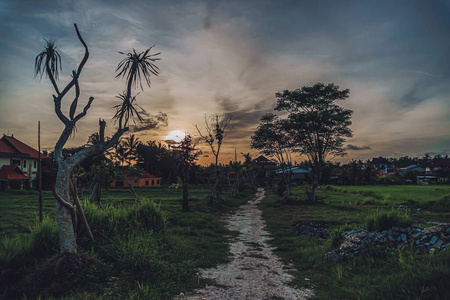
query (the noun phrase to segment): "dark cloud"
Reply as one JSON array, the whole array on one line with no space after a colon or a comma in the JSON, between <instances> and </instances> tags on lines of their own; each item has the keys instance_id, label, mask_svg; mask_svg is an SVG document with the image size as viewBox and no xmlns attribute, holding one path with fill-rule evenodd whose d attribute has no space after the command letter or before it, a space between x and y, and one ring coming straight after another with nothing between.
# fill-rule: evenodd
<instances>
[{"instance_id":1,"label":"dark cloud","mask_svg":"<svg viewBox=\"0 0 450 300\"><path fill-rule=\"evenodd\" d=\"M144 112L140 113L146 116L148 116L141 122L140 122L136 125L130 126L130 132L134 133L139 132L157 129L161 127L166 127L168 124L168 119L167 114L163 113L160 112L158 115L154 116Z\"/></svg>"},{"instance_id":2,"label":"dark cloud","mask_svg":"<svg viewBox=\"0 0 450 300\"><path fill-rule=\"evenodd\" d=\"M359 151L366 150L370 150L371 148L372 147L366 146L364 146L360 147L355 145L349 144L345 147L345 150Z\"/></svg>"},{"instance_id":3,"label":"dark cloud","mask_svg":"<svg viewBox=\"0 0 450 300\"><path fill-rule=\"evenodd\" d=\"M177 145L181 143L174 140L164 140L163 142L167 143L166 144L171 146L172 145Z\"/></svg>"}]
</instances>

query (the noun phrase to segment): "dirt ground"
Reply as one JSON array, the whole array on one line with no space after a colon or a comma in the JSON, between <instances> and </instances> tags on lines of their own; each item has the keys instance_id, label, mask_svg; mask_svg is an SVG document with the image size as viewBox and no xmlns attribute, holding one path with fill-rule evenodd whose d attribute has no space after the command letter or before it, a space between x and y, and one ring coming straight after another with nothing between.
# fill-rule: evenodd
<instances>
[{"instance_id":1,"label":"dirt ground","mask_svg":"<svg viewBox=\"0 0 450 300\"><path fill-rule=\"evenodd\" d=\"M204 269L199 271L199 276L212 280L214 285L197 290L191 295L182 295L178 298L191 299L307 299L313 295L313 290L301 289L288 286L293 277L288 272L290 268L284 265L280 259L273 252L273 248L269 247L268 242L271 238L268 232L264 230L265 223L262 217L262 211L258 209L257 205L264 197L264 189L260 188L253 200L242 206L233 214L226 218L227 227L231 230L240 232L239 236L232 240L230 247L231 255L229 264L220 265L216 268Z\"/></svg>"}]
</instances>

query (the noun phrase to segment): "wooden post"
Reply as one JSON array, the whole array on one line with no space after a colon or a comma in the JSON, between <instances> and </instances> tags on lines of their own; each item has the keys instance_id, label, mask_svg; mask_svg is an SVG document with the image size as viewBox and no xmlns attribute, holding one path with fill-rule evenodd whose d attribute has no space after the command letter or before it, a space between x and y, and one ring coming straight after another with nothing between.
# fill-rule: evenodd
<instances>
[{"instance_id":1,"label":"wooden post","mask_svg":"<svg viewBox=\"0 0 450 300\"><path fill-rule=\"evenodd\" d=\"M43 218L42 213L42 178L41 159L40 139L40 121L38 121L38 179L39 199L39 219L41 223Z\"/></svg>"}]
</instances>

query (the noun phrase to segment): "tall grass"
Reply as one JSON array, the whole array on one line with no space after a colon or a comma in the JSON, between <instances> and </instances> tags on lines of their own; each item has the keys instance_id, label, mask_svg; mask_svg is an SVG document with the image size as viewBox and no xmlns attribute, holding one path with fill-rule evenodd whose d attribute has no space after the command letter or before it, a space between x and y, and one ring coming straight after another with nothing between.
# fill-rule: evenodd
<instances>
[{"instance_id":1,"label":"tall grass","mask_svg":"<svg viewBox=\"0 0 450 300\"><path fill-rule=\"evenodd\" d=\"M195 276L198 267L210 267L226 260L228 248L227 239L234 234L226 229L223 222L217 217L223 208L226 212L249 199L233 199L229 202L214 206L207 206L203 198L207 190L201 187L193 190L194 199L191 206L192 212L181 213L181 192L163 188L145 189L139 191L158 200L158 204L146 197L138 201L130 198L129 192L110 193L110 205L103 210L93 204L84 201L83 205L88 222L94 237L94 242L90 241L79 227L77 240L79 253L88 254L94 258L95 263L84 269L53 277L51 281L45 276L41 276L47 268L46 262L58 254L57 222L46 217L43 223L32 228L30 234L23 234L15 238L9 237L2 238L0 244L0 298L39 298L106 299L118 298L127 299L168 299L178 292L205 284Z\"/></svg>"},{"instance_id":2,"label":"tall grass","mask_svg":"<svg viewBox=\"0 0 450 300\"><path fill-rule=\"evenodd\" d=\"M56 221L44 216L42 223L36 222L36 225L30 229L31 234L27 235L22 234L14 237L8 236L1 237L0 246L0 266L5 267L12 267L13 265L20 264L35 257L40 257L55 253L58 248L57 225Z\"/></svg>"},{"instance_id":3,"label":"tall grass","mask_svg":"<svg viewBox=\"0 0 450 300\"><path fill-rule=\"evenodd\" d=\"M131 234L136 231L143 230L152 230L152 231L164 233L166 226L167 214L160 208L162 207L151 200L147 198L144 198L130 206L114 208L110 206L103 210L102 210L96 205L88 202L84 202L85 212L89 224L94 233L98 233L106 236L110 236L114 234L125 235Z\"/></svg>"},{"instance_id":4,"label":"tall grass","mask_svg":"<svg viewBox=\"0 0 450 300\"><path fill-rule=\"evenodd\" d=\"M398 227L407 227L412 225L412 220L408 211L400 211L396 209L392 209L388 211L383 211L378 209L371 213L365 218L364 222L363 227L369 231L375 231L386 230L395 226Z\"/></svg>"}]
</instances>

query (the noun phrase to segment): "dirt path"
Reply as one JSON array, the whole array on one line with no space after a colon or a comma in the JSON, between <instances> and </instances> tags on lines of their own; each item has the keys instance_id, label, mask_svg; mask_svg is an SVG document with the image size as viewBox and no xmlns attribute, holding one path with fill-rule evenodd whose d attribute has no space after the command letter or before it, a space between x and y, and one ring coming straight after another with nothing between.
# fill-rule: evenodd
<instances>
[{"instance_id":1,"label":"dirt path","mask_svg":"<svg viewBox=\"0 0 450 300\"><path fill-rule=\"evenodd\" d=\"M275 256L268 244L270 237L268 232L264 230L266 224L262 218L262 211L258 209L257 205L264 197L264 189L258 189L255 199L242 206L232 215L226 218L227 227L231 230L240 232L239 236L232 241L230 246L231 256L231 262L211 269L200 270L200 275L204 278L213 280L216 284L195 291L194 295L189 295L187 299L306 299L314 293L310 290L293 288L286 285L293 279L292 275L286 273L286 267L277 256Z\"/></svg>"}]
</instances>

